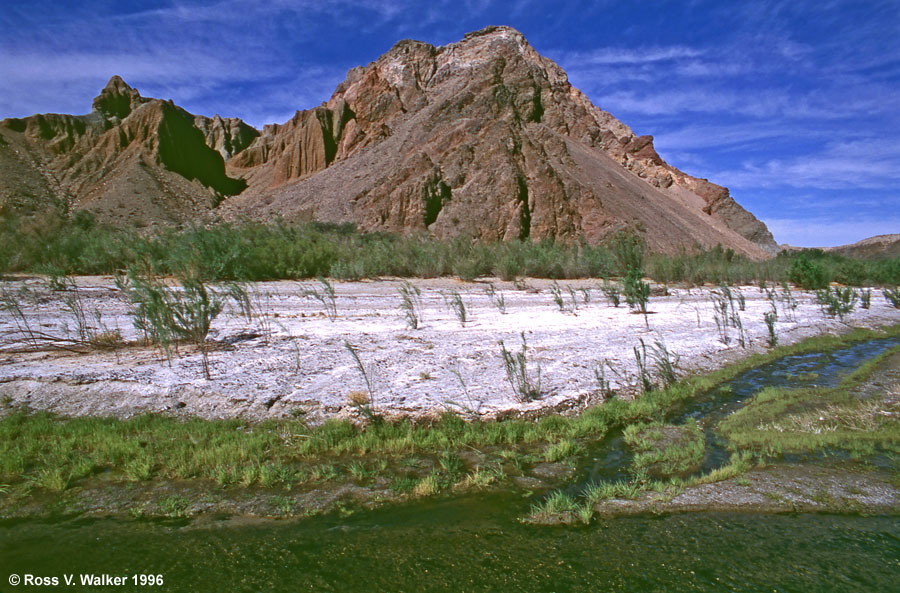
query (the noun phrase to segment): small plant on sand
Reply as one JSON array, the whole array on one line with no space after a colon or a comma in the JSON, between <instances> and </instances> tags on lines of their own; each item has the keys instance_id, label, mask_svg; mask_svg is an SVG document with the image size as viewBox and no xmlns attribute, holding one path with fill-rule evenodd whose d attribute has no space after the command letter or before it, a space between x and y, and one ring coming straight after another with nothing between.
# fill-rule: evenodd
<instances>
[{"instance_id":1,"label":"small plant on sand","mask_svg":"<svg viewBox=\"0 0 900 593\"><path fill-rule=\"evenodd\" d=\"M613 395L611 384L606 372L606 367L612 368L606 359L595 365L593 370L595 379L597 383L599 392L603 399L610 399Z\"/></svg>"},{"instance_id":2,"label":"small plant on sand","mask_svg":"<svg viewBox=\"0 0 900 593\"><path fill-rule=\"evenodd\" d=\"M740 292L740 298L737 299L738 306L735 305L735 298L734 294L728 286L723 285L711 293L712 300L714 311L714 319L717 327L717 331L721 340L724 344L728 344L730 339L728 330L729 326L738 330L738 341L741 347L747 347L747 340L740 314L740 303L744 297Z\"/></svg>"},{"instance_id":3,"label":"small plant on sand","mask_svg":"<svg viewBox=\"0 0 900 593\"><path fill-rule=\"evenodd\" d=\"M590 287L582 287L577 290L581 293L583 302L585 305L590 304L593 299L593 295L592 291Z\"/></svg>"},{"instance_id":4,"label":"small plant on sand","mask_svg":"<svg viewBox=\"0 0 900 593\"><path fill-rule=\"evenodd\" d=\"M336 294L332 283L325 277L318 278L319 287L311 286L304 288L302 293L305 297L314 299L318 301L324 306L327 317L333 322L337 317Z\"/></svg>"},{"instance_id":5,"label":"small plant on sand","mask_svg":"<svg viewBox=\"0 0 900 593\"><path fill-rule=\"evenodd\" d=\"M462 390L466 402L465 404L453 401L446 401L447 405L456 407L466 414L476 418L481 416L480 409L482 405L481 401L475 401L472 397L462 373L460 366L457 362L449 371L455 376Z\"/></svg>"},{"instance_id":6,"label":"small plant on sand","mask_svg":"<svg viewBox=\"0 0 900 593\"><path fill-rule=\"evenodd\" d=\"M506 314L506 305L505 298L502 292L497 291L493 284L489 284L488 288L485 291L490 301L497 309L502 314Z\"/></svg>"},{"instance_id":7,"label":"small plant on sand","mask_svg":"<svg viewBox=\"0 0 900 593\"><path fill-rule=\"evenodd\" d=\"M627 303L631 309L644 315L645 324L649 329L649 324L647 316L648 312L648 305L650 293L650 284L643 282L641 270L635 268L629 270L624 280L623 294Z\"/></svg>"},{"instance_id":8,"label":"small plant on sand","mask_svg":"<svg viewBox=\"0 0 900 593\"><path fill-rule=\"evenodd\" d=\"M747 348L747 341L739 311L732 309L731 318L731 322L733 327L738 330L738 342L742 348Z\"/></svg>"},{"instance_id":9,"label":"small plant on sand","mask_svg":"<svg viewBox=\"0 0 900 593\"><path fill-rule=\"evenodd\" d=\"M550 291L554 302L557 306L561 313L565 311L565 302L562 296L561 289L557 282L554 281L550 287Z\"/></svg>"},{"instance_id":10,"label":"small plant on sand","mask_svg":"<svg viewBox=\"0 0 900 593\"><path fill-rule=\"evenodd\" d=\"M460 325L464 327L468 319L466 306L460 294L457 290L452 290L447 294L443 295L444 300L447 305L454 314L460 323Z\"/></svg>"},{"instance_id":11,"label":"small plant on sand","mask_svg":"<svg viewBox=\"0 0 900 593\"><path fill-rule=\"evenodd\" d=\"M408 327L413 330L418 329L421 321L421 293L420 289L404 279L398 291L401 298L401 308Z\"/></svg>"},{"instance_id":12,"label":"small plant on sand","mask_svg":"<svg viewBox=\"0 0 900 593\"><path fill-rule=\"evenodd\" d=\"M532 401L540 398L542 394L541 387L541 371L539 362L534 373L529 370L527 351L527 344L524 331L520 333L522 342L521 350L517 352L510 352L505 346L503 340L499 341L502 357L507 378L517 399L522 402Z\"/></svg>"},{"instance_id":13,"label":"small plant on sand","mask_svg":"<svg viewBox=\"0 0 900 593\"><path fill-rule=\"evenodd\" d=\"M845 315L849 314L855 307L858 297L857 293L853 288L849 287L842 288L838 287L833 288L828 288L817 291L817 300L822 309L824 315L834 318L838 317L842 322Z\"/></svg>"},{"instance_id":14,"label":"small plant on sand","mask_svg":"<svg viewBox=\"0 0 900 593\"><path fill-rule=\"evenodd\" d=\"M764 319L768 332L767 343L769 347L773 347L777 346L778 342L775 326L777 319L777 313L774 311L769 311L764 314Z\"/></svg>"},{"instance_id":15,"label":"small plant on sand","mask_svg":"<svg viewBox=\"0 0 900 593\"><path fill-rule=\"evenodd\" d=\"M7 332L3 336L3 344L10 344L22 342L37 350L43 342L52 340L53 336L48 335L44 332L32 326L30 319L25 313L21 305L24 296L28 294L27 289L23 289L18 295L4 288L0 288L0 311L4 311L9 314L15 325L15 329Z\"/></svg>"},{"instance_id":16,"label":"small plant on sand","mask_svg":"<svg viewBox=\"0 0 900 593\"><path fill-rule=\"evenodd\" d=\"M563 294L562 289L555 280L550 287L550 291L554 302L557 306L560 312L576 314L577 308L577 298L575 290L568 284L565 288L570 298L568 302Z\"/></svg>"},{"instance_id":17,"label":"small plant on sand","mask_svg":"<svg viewBox=\"0 0 900 593\"><path fill-rule=\"evenodd\" d=\"M728 301L721 299L713 299L713 310L715 313L714 319L716 320L716 329L719 333L719 338L723 344L728 344Z\"/></svg>"},{"instance_id":18,"label":"small plant on sand","mask_svg":"<svg viewBox=\"0 0 900 593\"><path fill-rule=\"evenodd\" d=\"M676 383L678 379L677 375L680 356L676 354L671 353L663 341L657 340L650 351L650 355L663 388L668 388Z\"/></svg>"},{"instance_id":19,"label":"small plant on sand","mask_svg":"<svg viewBox=\"0 0 900 593\"><path fill-rule=\"evenodd\" d=\"M787 282L783 282L781 286L781 294L780 298L782 302L782 310L784 318L789 321L795 321L794 313L798 307L798 303L792 292L790 287Z\"/></svg>"},{"instance_id":20,"label":"small plant on sand","mask_svg":"<svg viewBox=\"0 0 900 593\"><path fill-rule=\"evenodd\" d=\"M171 345L177 347L180 342L197 344L201 353L203 373L206 378L210 379L207 338L213 321L223 309L225 296L233 296L232 291L217 291L209 287L196 275L182 276L180 290L171 288L152 276L138 274L129 269L128 282L122 281L121 286L125 287L132 306L131 314L135 328L142 332L149 342L159 345L168 355Z\"/></svg>"},{"instance_id":21,"label":"small plant on sand","mask_svg":"<svg viewBox=\"0 0 900 593\"><path fill-rule=\"evenodd\" d=\"M345 348L350 354L366 385L366 392L358 391L351 391L348 395L348 403L357 410L359 414L371 422L377 420L376 405L376 395L373 383L359 355L357 350L349 341L345 340L344 343Z\"/></svg>"},{"instance_id":22,"label":"small plant on sand","mask_svg":"<svg viewBox=\"0 0 900 593\"><path fill-rule=\"evenodd\" d=\"M566 290L569 295L570 299L571 305L570 304L571 311L574 315L577 309L578 303L577 293L575 289L570 285L566 285Z\"/></svg>"},{"instance_id":23,"label":"small plant on sand","mask_svg":"<svg viewBox=\"0 0 900 593\"><path fill-rule=\"evenodd\" d=\"M647 347L642 338L640 340L640 347L634 345L633 350L638 370L638 376L640 383L639 387L642 393L647 393L653 390L654 386L649 369L649 360Z\"/></svg>"},{"instance_id":24,"label":"small plant on sand","mask_svg":"<svg viewBox=\"0 0 900 593\"><path fill-rule=\"evenodd\" d=\"M895 308L900 309L900 286L896 286L892 288L890 287L885 287L882 292L887 302Z\"/></svg>"},{"instance_id":25,"label":"small plant on sand","mask_svg":"<svg viewBox=\"0 0 900 593\"><path fill-rule=\"evenodd\" d=\"M233 284L229 286L229 291L238 291L238 295L232 295L240 304L240 309L245 318L249 321L256 319L256 324L265 345L268 346L273 333L273 326L271 310L271 295L268 291L264 292L257 290L252 290L252 301L248 295L246 304L240 298L240 293L249 294L239 285Z\"/></svg>"},{"instance_id":26,"label":"small plant on sand","mask_svg":"<svg viewBox=\"0 0 900 593\"><path fill-rule=\"evenodd\" d=\"M679 356L671 353L667 348L664 342L657 340L653 346L648 347L641 337L638 346L634 346L633 350L638 369L639 387L642 393L648 393L656 388L651 369L651 364L656 373L657 377L662 387L667 388L673 385L677 382Z\"/></svg>"},{"instance_id":27,"label":"small plant on sand","mask_svg":"<svg viewBox=\"0 0 900 593\"><path fill-rule=\"evenodd\" d=\"M63 275L57 282L62 287L56 290L65 292L61 309L65 315L60 332L46 330L47 325L43 323L35 323L20 305L30 300L38 301L38 297L26 288L14 293L4 288L0 290L0 312L4 311L8 313L12 320L14 328L0 333L0 344L11 345L23 344L30 348L78 349L86 347L96 349L113 349L124 345L119 329L105 326L101 310L95 309L89 313L85 309L78 286L74 281Z\"/></svg>"},{"instance_id":28,"label":"small plant on sand","mask_svg":"<svg viewBox=\"0 0 900 593\"><path fill-rule=\"evenodd\" d=\"M860 307L866 310L870 309L871 303L871 297L872 293L871 289L861 289L859 292Z\"/></svg>"},{"instance_id":29,"label":"small plant on sand","mask_svg":"<svg viewBox=\"0 0 900 593\"><path fill-rule=\"evenodd\" d=\"M611 283L605 279L601 287L601 291L604 295L615 308L619 307L621 300L621 287L616 283Z\"/></svg>"}]
</instances>

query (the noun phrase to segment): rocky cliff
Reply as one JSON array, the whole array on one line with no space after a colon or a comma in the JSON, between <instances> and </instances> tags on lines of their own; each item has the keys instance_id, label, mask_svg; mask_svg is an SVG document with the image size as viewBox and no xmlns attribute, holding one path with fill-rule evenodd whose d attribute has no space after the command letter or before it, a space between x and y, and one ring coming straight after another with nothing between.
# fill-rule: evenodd
<instances>
[{"instance_id":1,"label":"rocky cliff","mask_svg":"<svg viewBox=\"0 0 900 593\"><path fill-rule=\"evenodd\" d=\"M663 251L720 244L753 257L763 257L777 249L767 227L736 203L724 188L690 176L665 163L654 150L651 136L638 136L572 86L560 66L537 53L515 29L492 26L442 48L406 39L370 65L353 69L326 103L258 132L237 119L195 117L168 102L144 98L115 76L99 95L89 116L42 116L4 121L0 127L0 167L12 159L11 149L25 166L29 191L47 193L110 217L139 205L147 217L152 210L167 220L191 218L205 213L224 218L350 221L367 230L427 233L441 238L462 235L484 240L543 239L599 241L619 228L630 227L643 232L652 248ZM1 181L7 201L16 192Z\"/></svg>"},{"instance_id":2,"label":"rocky cliff","mask_svg":"<svg viewBox=\"0 0 900 593\"><path fill-rule=\"evenodd\" d=\"M196 218L209 211L226 196L238 193L246 187L245 181L226 176L223 155L245 148L259 133L237 120L212 119L192 115L168 101L145 98L115 75L93 102L92 113L81 116L50 114L0 121L0 203L6 207L27 206L28 210L47 203L94 211L102 220L125 223L179 222Z\"/></svg>"}]
</instances>

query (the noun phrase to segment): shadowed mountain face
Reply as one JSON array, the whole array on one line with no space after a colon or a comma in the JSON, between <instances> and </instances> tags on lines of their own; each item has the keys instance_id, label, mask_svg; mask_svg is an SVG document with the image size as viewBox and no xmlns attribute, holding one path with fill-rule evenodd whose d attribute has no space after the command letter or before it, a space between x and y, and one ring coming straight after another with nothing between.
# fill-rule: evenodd
<instances>
[{"instance_id":1,"label":"shadowed mountain face","mask_svg":"<svg viewBox=\"0 0 900 593\"><path fill-rule=\"evenodd\" d=\"M638 136L570 85L564 72L554 62L537 54L520 33L506 27L490 27L444 47L403 40L374 63L351 70L326 104L297 114L285 124L266 126L260 134L239 120L193 116L168 102L144 98L115 76L95 101L90 116L37 116L0 123L0 168L23 171L15 182L0 181L0 200L21 201L22 190L96 211L103 218L144 216L152 220L187 220L210 214L221 219L246 218L353 222L365 230L426 232L438 237L469 236L483 240L545 239L597 241L626 226L642 231L652 249L666 251L720 244L753 257L764 257L777 249L765 225L736 203L725 188L689 176L662 161L648 136Z\"/></svg>"}]
</instances>

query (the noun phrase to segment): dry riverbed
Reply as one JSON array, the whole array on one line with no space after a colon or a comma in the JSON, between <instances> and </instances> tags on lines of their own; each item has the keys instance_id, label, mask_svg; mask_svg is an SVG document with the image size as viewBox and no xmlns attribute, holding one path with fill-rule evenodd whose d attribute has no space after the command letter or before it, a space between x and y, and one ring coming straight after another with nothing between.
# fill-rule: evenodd
<instances>
[{"instance_id":1,"label":"dry riverbed","mask_svg":"<svg viewBox=\"0 0 900 593\"><path fill-rule=\"evenodd\" d=\"M870 309L857 308L842 321L824 316L813 293L778 289L774 300L758 287L733 288L732 315L737 316L741 330L730 320L725 341L713 305L715 287L654 289L647 317L631 313L625 304L613 308L596 281L560 281L561 307L554 299L552 281L531 279L516 284L494 280L463 283L452 279L412 280L420 292L419 327L411 330L401 307L400 280L334 283L336 316L305 291L323 288L316 282L265 282L247 286L256 316L248 321L232 303L214 320L210 337L210 379L204 378L200 352L195 346L182 346L167 357L159 349L140 345L140 334L134 329L127 300L110 277L77 277L77 290L51 290L46 278L31 277L5 281L2 288L17 301L22 317L0 310L0 396L7 408L26 406L71 416L99 415L125 418L146 412L214 418L240 417L254 420L299 416L314 424L331 417L355 417L358 412L348 399L352 392L367 392L365 379L345 344L355 347L370 382L376 411L388 417L425 417L449 410L491 418L580 410L603 399L594 370L602 364L613 392L628 398L639 386L634 346L664 344L683 372L704 372L767 348L769 334L763 316L775 307L779 315L774 329L780 344L790 344L810 336L899 323L900 314L874 289ZM509 384L500 351L500 339L513 354L522 350L521 332L526 338L528 376L536 383L540 368L540 398L524 402ZM124 344L108 349L86 346L57 348L64 343L29 339L29 331L62 338L77 334L78 321L69 304L75 294L88 328L96 334L120 335ZM466 308L466 323L461 322L450 305L455 290ZM496 304L502 294L505 312Z\"/></svg>"}]
</instances>

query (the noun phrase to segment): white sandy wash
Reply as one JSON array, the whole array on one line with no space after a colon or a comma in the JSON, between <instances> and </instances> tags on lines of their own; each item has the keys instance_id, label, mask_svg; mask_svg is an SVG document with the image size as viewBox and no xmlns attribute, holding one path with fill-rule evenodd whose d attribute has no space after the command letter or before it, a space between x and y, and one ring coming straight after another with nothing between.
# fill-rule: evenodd
<instances>
[{"instance_id":1,"label":"white sandy wash","mask_svg":"<svg viewBox=\"0 0 900 593\"><path fill-rule=\"evenodd\" d=\"M131 416L147 412L215 418L240 417L251 419L302 417L313 423L332 417L357 417L347 394L366 390L365 380L345 344L355 347L372 384L376 412L389 416L424 417L450 409L487 418L580 410L603 399L594 371L601 363L618 397L632 397L638 385L634 348L642 339L649 348L660 341L679 361L680 374L707 371L767 348L768 331L763 317L773 303L758 286L732 288L745 296L745 311L735 304L746 338L742 348L738 329L729 326L727 345L718 329L713 304L715 287L655 289L649 305L648 328L642 315L631 313L625 303L615 309L603 295L596 280L559 281L566 311L561 311L552 298L552 281L531 279L517 284L495 280L463 283L452 279L412 280L421 292L421 322L418 329L409 329L400 306L400 279L335 283L337 317L331 321L320 302L304 295L304 289L317 286L317 282L264 282L247 286L259 314L251 322L229 307L212 323L209 380L204 378L198 348L182 347L168 359L156 348L136 345L141 335L133 328L127 301L109 277L81 277L76 280L87 322L116 330L132 345L114 350L33 348L15 338L20 329L8 310L0 312L0 395L7 409L22 405L66 415ZM809 336L900 323L900 311L889 306L878 290L872 290L871 309L857 308L842 321L824 316L814 294L793 289L793 310L778 289L776 331L780 345L792 343ZM51 291L45 278L31 278L2 282L6 294L13 294L32 327L54 336L73 331L75 322L65 306L66 291ZM526 336L528 369L534 378L540 365L541 398L522 402L508 381L498 342L502 339L512 353L521 350L521 331ZM461 295L469 317L464 326L447 304L446 295L455 290ZM485 291L492 283L505 300L506 312L502 313ZM590 290L589 303L580 289ZM572 292L578 303L572 312Z\"/></svg>"}]
</instances>

